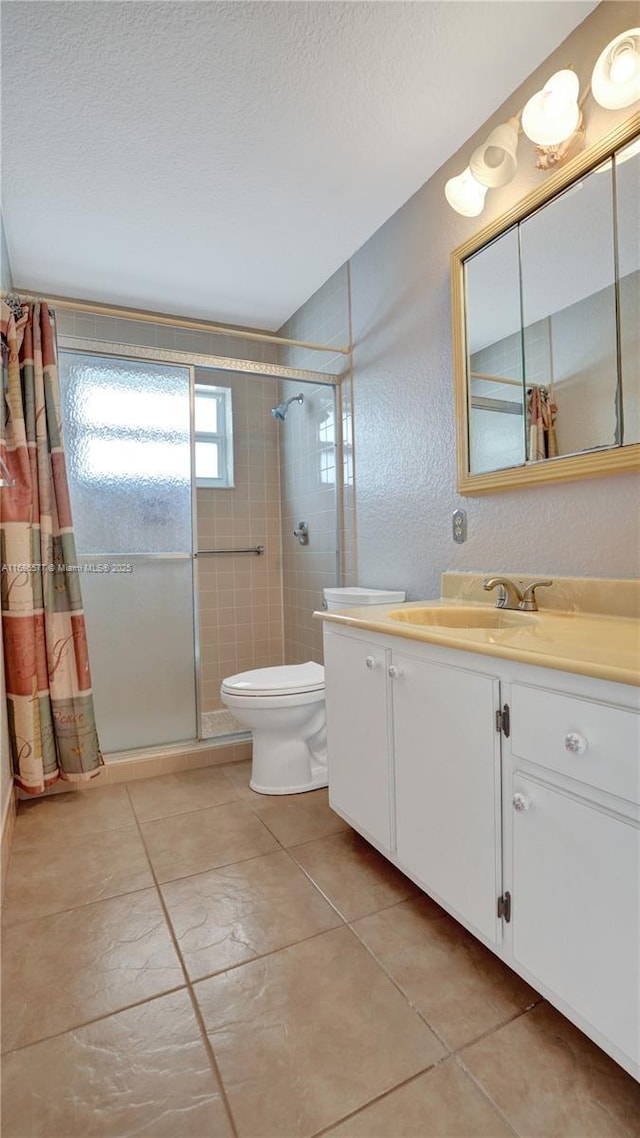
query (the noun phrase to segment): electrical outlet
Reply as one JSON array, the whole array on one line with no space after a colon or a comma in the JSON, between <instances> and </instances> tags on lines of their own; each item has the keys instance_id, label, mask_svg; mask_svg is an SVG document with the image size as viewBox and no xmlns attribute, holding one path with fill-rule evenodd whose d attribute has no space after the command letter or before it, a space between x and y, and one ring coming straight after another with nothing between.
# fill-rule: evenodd
<instances>
[{"instance_id":1,"label":"electrical outlet","mask_svg":"<svg viewBox=\"0 0 640 1138\"><path fill-rule=\"evenodd\" d=\"M453 539L456 543L461 544L465 542L467 537L467 519L466 512L461 509L457 509L453 514L452 523Z\"/></svg>"}]
</instances>

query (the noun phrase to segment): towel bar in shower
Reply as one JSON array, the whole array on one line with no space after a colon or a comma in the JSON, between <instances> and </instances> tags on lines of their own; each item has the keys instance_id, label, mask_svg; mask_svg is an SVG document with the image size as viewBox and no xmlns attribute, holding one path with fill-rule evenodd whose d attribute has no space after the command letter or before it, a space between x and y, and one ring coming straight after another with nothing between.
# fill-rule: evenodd
<instances>
[{"instance_id":1,"label":"towel bar in shower","mask_svg":"<svg viewBox=\"0 0 640 1138\"><path fill-rule=\"evenodd\" d=\"M203 550L197 551L196 556L207 556L225 554L249 554L260 555L264 553L265 546L261 545L242 548L226 548Z\"/></svg>"}]
</instances>

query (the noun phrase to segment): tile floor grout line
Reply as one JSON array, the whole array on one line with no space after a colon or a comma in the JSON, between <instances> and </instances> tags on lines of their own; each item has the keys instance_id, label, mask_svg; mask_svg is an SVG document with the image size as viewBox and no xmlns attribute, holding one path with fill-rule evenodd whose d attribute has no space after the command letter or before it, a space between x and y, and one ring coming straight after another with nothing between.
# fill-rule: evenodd
<instances>
[{"instance_id":1,"label":"tile floor grout line","mask_svg":"<svg viewBox=\"0 0 640 1138\"><path fill-rule=\"evenodd\" d=\"M465 1051L479 1043L496 1032L501 1030L526 1015L541 1004L545 1002L543 996L540 999L530 1004L525 1008L517 1011L508 1018L482 1033L475 1038L466 1042L456 1049L455 1054L460 1055Z\"/></svg>"},{"instance_id":2,"label":"tile floor grout line","mask_svg":"<svg viewBox=\"0 0 640 1138\"><path fill-rule=\"evenodd\" d=\"M448 1061L455 1060L455 1056L451 1054L446 1054L439 1059L390 1088L388 1088L372 1099L313 1134L310 1138L322 1138L336 1128L353 1119L370 1107L388 1098L395 1092L414 1082L426 1074L433 1072L440 1066Z\"/></svg>"},{"instance_id":3,"label":"tile floor grout line","mask_svg":"<svg viewBox=\"0 0 640 1138\"><path fill-rule=\"evenodd\" d=\"M162 887L188 880L202 875L220 870L228 869L236 865L241 865L264 857L268 857L283 852L282 847L278 849L272 849L260 854L253 854L248 857L242 857L236 860L215 865L177 877L171 878L165 881L158 881L159 887Z\"/></svg>"},{"instance_id":4,"label":"tile floor grout line","mask_svg":"<svg viewBox=\"0 0 640 1138\"><path fill-rule=\"evenodd\" d=\"M2 931L5 936L12 929L20 927L33 921L40 921L85 909L93 905L104 903L123 897L131 896L137 893L141 893L153 889L154 881L152 880L149 884L106 896L91 899L69 907L39 914L9 923L3 919L2 926Z\"/></svg>"},{"instance_id":5,"label":"tile floor grout line","mask_svg":"<svg viewBox=\"0 0 640 1138\"><path fill-rule=\"evenodd\" d=\"M122 1012L128 1011L169 995L186 990L187 984L181 984L166 990L123 1006L95 1017L76 1023L61 1030L38 1038L1 1052L1 1056L3 1059L13 1054L74 1032L118 1015Z\"/></svg>"},{"instance_id":6,"label":"tile floor grout line","mask_svg":"<svg viewBox=\"0 0 640 1138\"><path fill-rule=\"evenodd\" d=\"M211 1071L217 1084L229 1123L233 1138L239 1138L239 1134L233 1114L227 1092L217 1060L207 1031L202 1012L196 997L193 987L163 895L153 867L150 855L145 842L140 823L138 822L139 833L147 858L166 925L175 951L186 982L186 986L194 1015L205 1051L209 1060ZM131 798L127 789L127 795Z\"/></svg>"},{"instance_id":7,"label":"tile floor grout line","mask_svg":"<svg viewBox=\"0 0 640 1138\"><path fill-rule=\"evenodd\" d=\"M264 961L277 954L331 933L336 932L342 928L348 927L344 921L343 923L312 933L297 940L289 942L244 960L226 966L218 970L198 977L190 982L194 985L237 970L248 965Z\"/></svg>"},{"instance_id":8,"label":"tile floor grout line","mask_svg":"<svg viewBox=\"0 0 640 1138\"><path fill-rule=\"evenodd\" d=\"M131 829L135 827L135 816L134 819L124 824L103 829L88 831L84 834L80 834L76 836L78 840L82 838L95 838L102 835L115 833L124 829ZM27 848L31 848L33 842L38 839L31 835L18 836L14 833L11 852L12 854L22 847ZM46 841L52 845L59 840L61 844L67 845L69 840L67 835L59 839L46 835ZM18 811L17 818L20 816L20 811Z\"/></svg>"},{"instance_id":9,"label":"tile floor grout line","mask_svg":"<svg viewBox=\"0 0 640 1138\"><path fill-rule=\"evenodd\" d=\"M405 902L405 901L410 900L409 896L392 901L368 912L352 917L345 916L338 908L337 903L333 902L320 886L313 878L308 870L296 860L292 851L297 847L293 847L286 851L292 858L295 864L305 875L321 895L336 911L340 915L342 920L348 925L355 921L362 920L378 914Z\"/></svg>"},{"instance_id":10,"label":"tile floor grout line","mask_svg":"<svg viewBox=\"0 0 640 1138\"><path fill-rule=\"evenodd\" d=\"M344 925L348 926L348 922L336 905L330 898L313 879L305 867L299 864L293 855L290 848L282 847L287 854L292 862L296 867L306 878L324 900L328 903L338 916Z\"/></svg>"},{"instance_id":11,"label":"tile floor grout line","mask_svg":"<svg viewBox=\"0 0 640 1138\"><path fill-rule=\"evenodd\" d=\"M425 1014L410 1000L408 995L382 962L359 934L352 924L348 922L348 926L351 932L362 945L371 957L406 1001L410 1007L426 1025L445 1049L448 1057L455 1053L437 1029L432 1026L427 1019Z\"/></svg>"},{"instance_id":12,"label":"tile floor grout line","mask_svg":"<svg viewBox=\"0 0 640 1138\"><path fill-rule=\"evenodd\" d=\"M524 1138L516 1127L514 1123L499 1105L495 1102L479 1079L472 1073L461 1058L458 1052L452 1058L458 1067L471 1081L484 1098L498 1114L504 1122L517 1138Z\"/></svg>"}]
</instances>

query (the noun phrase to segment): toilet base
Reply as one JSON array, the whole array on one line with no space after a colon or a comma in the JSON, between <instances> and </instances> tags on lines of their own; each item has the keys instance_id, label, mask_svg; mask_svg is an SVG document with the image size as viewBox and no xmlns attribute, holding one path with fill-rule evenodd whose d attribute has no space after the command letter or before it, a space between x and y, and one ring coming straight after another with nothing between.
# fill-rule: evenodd
<instances>
[{"instance_id":1,"label":"toilet base","mask_svg":"<svg viewBox=\"0 0 640 1138\"><path fill-rule=\"evenodd\" d=\"M288 795L307 792L327 787L328 781L326 770L322 773L318 773L315 780L304 785L277 788L257 785L251 778L249 785L252 790L258 793L266 795Z\"/></svg>"},{"instance_id":2,"label":"toilet base","mask_svg":"<svg viewBox=\"0 0 640 1138\"><path fill-rule=\"evenodd\" d=\"M307 739L291 738L276 732L254 730L252 766L250 788L258 793L268 795L288 795L313 791L328 786L328 773L326 735L324 720L324 701L316 704L316 714L310 724L318 729Z\"/></svg>"}]
</instances>

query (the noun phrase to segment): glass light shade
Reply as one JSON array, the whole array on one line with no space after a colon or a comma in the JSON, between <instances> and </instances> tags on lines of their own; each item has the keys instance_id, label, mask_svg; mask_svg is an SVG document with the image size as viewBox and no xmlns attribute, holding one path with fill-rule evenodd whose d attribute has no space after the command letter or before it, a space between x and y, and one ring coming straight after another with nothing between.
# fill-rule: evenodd
<instances>
[{"instance_id":1,"label":"glass light shade","mask_svg":"<svg viewBox=\"0 0 640 1138\"><path fill-rule=\"evenodd\" d=\"M580 110L578 105L579 81L575 72L567 69L555 73L540 91L527 102L522 114L522 129L529 139L538 145L545 146L557 145L571 136L578 126L580 118Z\"/></svg>"},{"instance_id":2,"label":"glass light shade","mask_svg":"<svg viewBox=\"0 0 640 1138\"><path fill-rule=\"evenodd\" d=\"M492 131L483 145L475 150L471 158L469 168L473 177L482 185L492 188L503 186L512 180L515 175L517 167L517 158L518 132L515 126L511 122L500 125Z\"/></svg>"},{"instance_id":3,"label":"glass light shade","mask_svg":"<svg viewBox=\"0 0 640 1138\"><path fill-rule=\"evenodd\" d=\"M609 43L599 57L594 68L591 83L593 97L599 105L606 109L619 109L630 105L640 99L640 28L634 28L622 33Z\"/></svg>"},{"instance_id":4,"label":"glass light shade","mask_svg":"<svg viewBox=\"0 0 640 1138\"><path fill-rule=\"evenodd\" d=\"M445 186L445 195L448 202L454 210L464 216L471 217L477 216L483 211L487 187L476 181L468 166L461 174L449 180Z\"/></svg>"}]
</instances>

